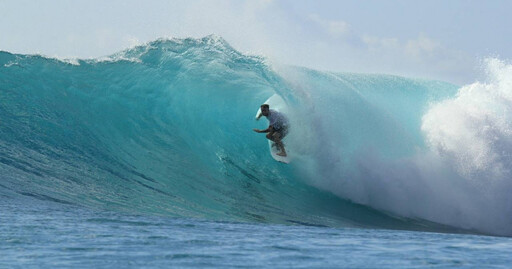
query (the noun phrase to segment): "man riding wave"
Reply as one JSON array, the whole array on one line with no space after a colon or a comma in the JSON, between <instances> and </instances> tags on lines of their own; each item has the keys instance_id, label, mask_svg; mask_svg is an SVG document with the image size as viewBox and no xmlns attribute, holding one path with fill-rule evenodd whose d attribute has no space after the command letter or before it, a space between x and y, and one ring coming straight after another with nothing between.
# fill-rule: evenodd
<instances>
[{"instance_id":1,"label":"man riding wave","mask_svg":"<svg viewBox=\"0 0 512 269\"><path fill-rule=\"evenodd\" d=\"M269 121L269 126L267 129L261 130L255 128L254 131L258 133L267 133L266 138L276 143L277 149L281 151L275 154L279 156L286 157L287 155L286 151L282 142L282 139L287 135L288 131L288 124L289 126L288 120L284 114L270 108L268 104L264 104L260 106L261 114L257 117L265 116Z\"/></svg>"}]
</instances>

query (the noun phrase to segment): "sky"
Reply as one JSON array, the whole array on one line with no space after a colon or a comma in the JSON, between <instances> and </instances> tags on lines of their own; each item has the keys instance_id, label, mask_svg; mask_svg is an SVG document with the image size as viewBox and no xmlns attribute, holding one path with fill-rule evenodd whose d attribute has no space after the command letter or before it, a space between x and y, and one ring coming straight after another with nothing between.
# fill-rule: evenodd
<instances>
[{"instance_id":1,"label":"sky","mask_svg":"<svg viewBox=\"0 0 512 269\"><path fill-rule=\"evenodd\" d=\"M506 62L512 59L512 1L506 0L475 1L471 0L393 0L309 0L150 0L146 1L124 0L0 0L0 50L13 53L36 54L62 58L94 58L109 55L127 48L160 38L170 38L201 37L212 34L220 36L242 53L262 55L274 63L296 65L322 70L340 72L379 73L442 80L461 85L479 80L483 77L483 61L489 57L498 58Z\"/></svg>"}]
</instances>

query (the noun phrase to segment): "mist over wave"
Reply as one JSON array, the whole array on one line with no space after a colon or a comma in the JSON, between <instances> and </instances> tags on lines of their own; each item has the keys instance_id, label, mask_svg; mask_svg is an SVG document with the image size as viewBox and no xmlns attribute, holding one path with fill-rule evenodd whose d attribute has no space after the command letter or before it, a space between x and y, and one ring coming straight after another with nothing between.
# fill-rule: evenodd
<instances>
[{"instance_id":1,"label":"mist over wave","mask_svg":"<svg viewBox=\"0 0 512 269\"><path fill-rule=\"evenodd\" d=\"M159 40L121 52L105 59L64 61L35 55L16 55L0 51L0 175L0 193L4 197L30 196L38 199L131 212L224 220L429 230L456 230L443 225L495 234L511 235L512 205L507 195L512 189L510 182L510 152L511 66L496 60L489 60L489 81L461 87L442 82L383 75L331 73L290 66L269 66L263 58L240 54L219 37L210 36L200 39ZM254 122L254 115L260 104L274 94L279 94L288 105L292 128L286 143L294 158L290 166L275 162L270 156L264 136L252 132L252 128L264 128L266 121Z\"/></svg>"}]
</instances>

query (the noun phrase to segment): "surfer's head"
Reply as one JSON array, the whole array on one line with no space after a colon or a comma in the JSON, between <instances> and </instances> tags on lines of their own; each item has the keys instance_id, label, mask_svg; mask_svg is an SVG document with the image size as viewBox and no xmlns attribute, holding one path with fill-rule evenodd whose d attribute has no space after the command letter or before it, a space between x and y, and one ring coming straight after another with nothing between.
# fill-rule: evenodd
<instances>
[{"instance_id":1,"label":"surfer's head","mask_svg":"<svg viewBox=\"0 0 512 269\"><path fill-rule=\"evenodd\" d=\"M264 104L260 106L261 111L263 116L268 116L269 114L269 106L268 104Z\"/></svg>"}]
</instances>

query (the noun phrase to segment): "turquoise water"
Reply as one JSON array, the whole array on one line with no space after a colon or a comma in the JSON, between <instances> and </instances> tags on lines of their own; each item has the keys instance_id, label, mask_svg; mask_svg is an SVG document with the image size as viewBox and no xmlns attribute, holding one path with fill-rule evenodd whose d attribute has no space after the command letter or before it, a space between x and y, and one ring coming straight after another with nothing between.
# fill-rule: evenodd
<instances>
[{"instance_id":1,"label":"turquoise water","mask_svg":"<svg viewBox=\"0 0 512 269\"><path fill-rule=\"evenodd\" d=\"M0 52L0 178L2 266L84 267L131 266L183 266L378 267L469 266L505 266L510 263L509 238L512 233L510 191L512 139L510 129L510 67L497 60L489 61L489 81L461 87L445 82L385 75L338 73L269 64L264 58L238 53L220 37L209 36L201 39L159 40L100 59L68 60ZM290 165L275 162L270 156L264 136L252 132L252 128L265 128L265 120L255 121L254 116L260 104L274 94L279 94L288 105L292 129L285 142L292 158Z\"/></svg>"}]
</instances>

